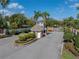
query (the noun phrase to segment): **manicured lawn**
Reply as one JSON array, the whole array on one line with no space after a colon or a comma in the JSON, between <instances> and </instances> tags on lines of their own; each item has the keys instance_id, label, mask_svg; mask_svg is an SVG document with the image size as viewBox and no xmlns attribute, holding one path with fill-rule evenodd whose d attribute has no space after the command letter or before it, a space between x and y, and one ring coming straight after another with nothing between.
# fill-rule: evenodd
<instances>
[{"instance_id":1,"label":"manicured lawn","mask_svg":"<svg viewBox=\"0 0 79 59\"><path fill-rule=\"evenodd\" d=\"M62 59L75 59L75 56L70 52L65 49L64 49L62 57Z\"/></svg>"}]
</instances>

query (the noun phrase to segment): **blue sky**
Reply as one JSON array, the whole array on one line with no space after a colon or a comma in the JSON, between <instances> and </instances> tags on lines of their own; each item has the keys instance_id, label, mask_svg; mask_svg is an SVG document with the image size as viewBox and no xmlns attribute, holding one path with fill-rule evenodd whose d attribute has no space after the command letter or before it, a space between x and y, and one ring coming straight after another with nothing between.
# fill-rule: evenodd
<instances>
[{"instance_id":1,"label":"blue sky","mask_svg":"<svg viewBox=\"0 0 79 59\"><path fill-rule=\"evenodd\" d=\"M31 17L34 15L34 11L36 10L39 11L43 11L41 12L46 11L50 14L50 17L58 19L60 19L60 20L67 17L71 16L76 17L77 12L78 12L75 7L79 6L79 0L10 0L10 2L8 6L5 10L6 15L10 15L14 13L24 13L26 16ZM0 13L2 10L0 5L0 7Z\"/></svg>"}]
</instances>

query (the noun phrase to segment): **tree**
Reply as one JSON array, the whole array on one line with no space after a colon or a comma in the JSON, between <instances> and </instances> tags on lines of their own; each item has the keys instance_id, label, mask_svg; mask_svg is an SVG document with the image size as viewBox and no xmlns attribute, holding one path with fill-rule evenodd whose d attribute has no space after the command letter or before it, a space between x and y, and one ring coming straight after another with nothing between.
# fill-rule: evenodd
<instances>
[{"instance_id":1,"label":"tree","mask_svg":"<svg viewBox=\"0 0 79 59\"><path fill-rule=\"evenodd\" d=\"M26 20L26 24L30 26L34 26L35 24L35 22L30 19L28 20Z\"/></svg>"},{"instance_id":2,"label":"tree","mask_svg":"<svg viewBox=\"0 0 79 59\"><path fill-rule=\"evenodd\" d=\"M8 6L9 0L0 0L0 2L3 8L6 8L7 4Z\"/></svg>"},{"instance_id":3,"label":"tree","mask_svg":"<svg viewBox=\"0 0 79 59\"><path fill-rule=\"evenodd\" d=\"M4 14L4 10L7 6L9 4L9 0L0 0L0 4L2 5L3 11L3 16Z\"/></svg>"},{"instance_id":4,"label":"tree","mask_svg":"<svg viewBox=\"0 0 79 59\"><path fill-rule=\"evenodd\" d=\"M46 21L49 17L49 13L48 12L44 12L43 11L42 16L44 20L44 24L46 27Z\"/></svg>"},{"instance_id":5,"label":"tree","mask_svg":"<svg viewBox=\"0 0 79 59\"><path fill-rule=\"evenodd\" d=\"M69 17L65 19L64 20L64 25L69 27L73 27L74 25L74 18L73 17Z\"/></svg>"},{"instance_id":6,"label":"tree","mask_svg":"<svg viewBox=\"0 0 79 59\"><path fill-rule=\"evenodd\" d=\"M44 19L50 18L48 17L50 16L48 12L43 12L42 15Z\"/></svg>"},{"instance_id":7,"label":"tree","mask_svg":"<svg viewBox=\"0 0 79 59\"><path fill-rule=\"evenodd\" d=\"M3 17L1 13L0 16L0 28L5 28L3 27L7 28L6 23L6 22Z\"/></svg>"},{"instance_id":8,"label":"tree","mask_svg":"<svg viewBox=\"0 0 79 59\"><path fill-rule=\"evenodd\" d=\"M0 28L3 28L4 24L3 26L3 19L1 13L0 16Z\"/></svg>"},{"instance_id":9,"label":"tree","mask_svg":"<svg viewBox=\"0 0 79 59\"><path fill-rule=\"evenodd\" d=\"M12 14L14 15L10 16L10 24L16 24L16 27L21 27L22 24L26 24L25 23L27 19L24 15L25 14Z\"/></svg>"},{"instance_id":10,"label":"tree","mask_svg":"<svg viewBox=\"0 0 79 59\"><path fill-rule=\"evenodd\" d=\"M3 9L2 15L3 14L4 16L4 10L7 6L9 2L9 0L0 0L0 3ZM0 25L7 28L7 22L5 18L3 17L2 16L3 19L1 23L3 23L3 25Z\"/></svg>"},{"instance_id":11,"label":"tree","mask_svg":"<svg viewBox=\"0 0 79 59\"><path fill-rule=\"evenodd\" d=\"M56 25L56 26L60 25L59 21L53 18L48 18L46 21L46 26L52 27Z\"/></svg>"},{"instance_id":12,"label":"tree","mask_svg":"<svg viewBox=\"0 0 79 59\"><path fill-rule=\"evenodd\" d=\"M34 11L34 19L36 23L39 17L42 17L44 22L45 27L47 27L46 24L47 21L45 21L49 18L49 14L50 13L46 12Z\"/></svg>"},{"instance_id":13,"label":"tree","mask_svg":"<svg viewBox=\"0 0 79 59\"><path fill-rule=\"evenodd\" d=\"M34 11L34 20L36 23L38 19L41 15L41 12L39 11Z\"/></svg>"},{"instance_id":14,"label":"tree","mask_svg":"<svg viewBox=\"0 0 79 59\"><path fill-rule=\"evenodd\" d=\"M52 27L54 24L53 20L52 19L48 19L47 21L46 19L46 26Z\"/></svg>"},{"instance_id":15,"label":"tree","mask_svg":"<svg viewBox=\"0 0 79 59\"><path fill-rule=\"evenodd\" d=\"M79 47L79 35L75 36L74 42L75 40L75 45L78 49Z\"/></svg>"}]
</instances>

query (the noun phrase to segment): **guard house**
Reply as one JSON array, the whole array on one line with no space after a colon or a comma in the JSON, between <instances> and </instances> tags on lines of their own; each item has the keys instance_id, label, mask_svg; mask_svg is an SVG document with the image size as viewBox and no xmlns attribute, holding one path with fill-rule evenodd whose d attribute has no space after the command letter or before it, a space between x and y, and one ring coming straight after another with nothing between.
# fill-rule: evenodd
<instances>
[{"instance_id":1,"label":"guard house","mask_svg":"<svg viewBox=\"0 0 79 59\"><path fill-rule=\"evenodd\" d=\"M38 25L40 24L36 24L36 25L32 27L31 31L34 32L35 32L36 36L36 38L41 38L43 36L44 28L45 27Z\"/></svg>"}]
</instances>

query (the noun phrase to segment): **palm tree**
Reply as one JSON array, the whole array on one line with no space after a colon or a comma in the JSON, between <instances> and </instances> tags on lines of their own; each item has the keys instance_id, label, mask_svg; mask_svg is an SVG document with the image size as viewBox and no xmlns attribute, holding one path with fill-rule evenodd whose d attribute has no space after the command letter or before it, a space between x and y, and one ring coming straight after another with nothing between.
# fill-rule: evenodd
<instances>
[{"instance_id":1,"label":"palm tree","mask_svg":"<svg viewBox=\"0 0 79 59\"><path fill-rule=\"evenodd\" d=\"M48 12L43 12L42 15L45 19L49 18L49 16L50 16Z\"/></svg>"},{"instance_id":2,"label":"palm tree","mask_svg":"<svg viewBox=\"0 0 79 59\"><path fill-rule=\"evenodd\" d=\"M39 11L34 11L34 17L35 23L36 23L38 19L41 15L41 12Z\"/></svg>"},{"instance_id":3,"label":"palm tree","mask_svg":"<svg viewBox=\"0 0 79 59\"><path fill-rule=\"evenodd\" d=\"M42 16L44 20L44 24L46 28L47 26L46 25L46 21L49 17L50 16L48 12L44 12L43 11Z\"/></svg>"}]
</instances>

